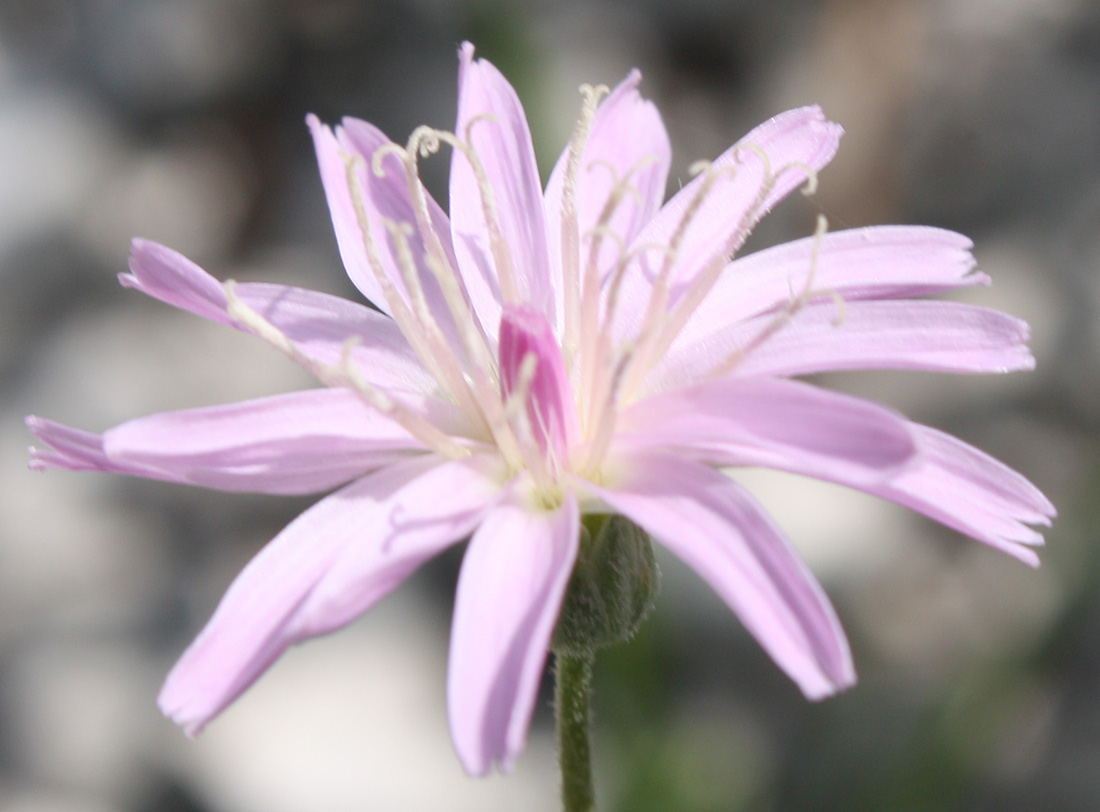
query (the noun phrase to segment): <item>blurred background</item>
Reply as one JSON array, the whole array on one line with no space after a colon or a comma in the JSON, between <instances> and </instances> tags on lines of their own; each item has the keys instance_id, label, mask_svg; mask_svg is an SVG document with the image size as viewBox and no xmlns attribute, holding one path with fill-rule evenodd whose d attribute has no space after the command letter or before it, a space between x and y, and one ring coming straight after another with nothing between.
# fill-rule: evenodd
<instances>
[{"instance_id":1,"label":"blurred background","mask_svg":"<svg viewBox=\"0 0 1100 812\"><path fill-rule=\"evenodd\" d=\"M826 383L878 399L986 449L1032 478L1061 509L1038 572L889 504L790 476L747 474L745 480L778 517L830 592L850 636L861 681L850 693L809 705L698 578L666 556L659 607L635 641L606 652L597 665L595 752L602 811L1094 810L1100 808L1100 310L1100 6L1090 0L649 0L625 2L506 0L1 0L0 8L0 651L0 808L6 812L292 812L555 809L558 802L548 694L513 776L467 780L449 744L444 703L446 641L459 551L432 563L356 625L293 651L196 741L189 741L154 708L159 684L241 566L310 500L230 495L108 476L27 472L23 415L35 413L97 431L146 412L231 401L311 385L291 364L257 342L117 287L132 235L164 241L222 278L260 279L357 296L342 273L303 116L368 118L401 142L417 124L453 125L457 44L467 37L513 81L526 105L545 174L567 139L578 109L580 82L616 83L634 65L644 72L643 92L658 103L674 142L673 190L694 160L714 157L757 123L789 107L816 102L848 131L814 198L787 201L758 229L752 248L807 235L820 211L834 230L877 223L928 223L968 233L995 286L966 295L1029 320L1038 371L994 378L878 374L836 377ZM446 157L427 162L427 181L442 200Z\"/></svg>"}]
</instances>

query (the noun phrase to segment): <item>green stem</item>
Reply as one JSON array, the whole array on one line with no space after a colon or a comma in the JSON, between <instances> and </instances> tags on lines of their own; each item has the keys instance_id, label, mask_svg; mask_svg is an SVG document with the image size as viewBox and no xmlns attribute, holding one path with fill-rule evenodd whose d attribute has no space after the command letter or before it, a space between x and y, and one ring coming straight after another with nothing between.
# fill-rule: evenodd
<instances>
[{"instance_id":1,"label":"green stem","mask_svg":"<svg viewBox=\"0 0 1100 812\"><path fill-rule=\"evenodd\" d=\"M558 653L555 658L557 731L561 777L563 812L593 812L595 805L589 739L590 707L590 687L594 655L565 655Z\"/></svg>"}]
</instances>

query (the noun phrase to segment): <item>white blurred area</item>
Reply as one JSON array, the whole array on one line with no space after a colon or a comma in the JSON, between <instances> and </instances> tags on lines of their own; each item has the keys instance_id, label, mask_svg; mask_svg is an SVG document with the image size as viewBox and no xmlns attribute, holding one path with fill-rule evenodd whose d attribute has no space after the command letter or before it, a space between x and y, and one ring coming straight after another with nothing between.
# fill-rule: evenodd
<instances>
[{"instance_id":1,"label":"white blurred area","mask_svg":"<svg viewBox=\"0 0 1100 812\"><path fill-rule=\"evenodd\" d=\"M532 735L528 754L512 776L473 781L464 774L450 745L442 689L447 639L441 617L430 617L414 594L399 594L384 603L353 628L288 653L280 664L201 737L201 748L174 738L171 749L174 769L197 775L200 785L219 809L244 812L259 809L287 812L317 809L352 812L363 809L395 810L448 809L540 809L557 792L553 744L546 730Z\"/></svg>"},{"instance_id":2,"label":"white blurred area","mask_svg":"<svg viewBox=\"0 0 1100 812\"><path fill-rule=\"evenodd\" d=\"M332 59L350 26L407 19L393 71L372 71L362 106L340 112L375 119L371 105L394 95L395 120L443 124L453 115L454 45L467 35L470 3L281 3L141 0L111 3L16 0L0 25L23 25L28 41L0 34L0 284L0 579L0 809L10 812L143 812L148 809L289 812L553 809L558 791L551 729L537 723L513 776L469 780L451 749L444 705L448 613L420 576L348 630L293 650L196 741L186 740L154 707L159 683L240 567L297 507L272 498L221 496L100 476L26 471L24 414L37 414L95 430L153 411L230 401L312 385L304 375L267 347L114 286L132 235L157 239L187 254L220 278L258 279L346 293L304 130L281 129L311 108L278 109L276 81L309 89L305 59ZM761 4L693 0L674 13L663 3L510 3L511 24L539 67L516 85L531 98L541 149L560 149L577 114L580 82L617 82L632 65L644 70L643 92L658 102L672 135L677 175L696 159L713 157L760 120L795 105L818 101L848 132L814 199L785 204L761 229L764 242L808 234L814 213L824 211L834 229L891 221L913 204L905 151L949 162L969 145L937 145L926 114L929 101L985 81L1018 54L1065 29L1086 6L1069 0L983 0L979 3L855 0ZM889 505L827 485L764 472L744 472L744 481L775 515L838 602L844 623L859 640L857 662L923 695L1042 640L1082 585L1086 540L1062 531L1038 573ZM981 232L976 254L995 287L966 292L967 300L1007 310L1031 322L1040 372L990 379L905 375L838 376L828 384L879 399L921 421L942 425L1024 471L1061 505L1071 502L1092 468L1096 438L1058 417L1086 403L1100 376L1100 247L1093 222L1073 231L1073 212L1100 213L1100 183L1082 184L1061 205L1058 224L1023 207L945 209ZM706 721L681 739L702 758L725 746L768 765L779 758L762 710L736 704L744 726L717 724L706 696L682 717ZM669 561L658 610L675 629L696 624L744 642L738 621L685 569ZM677 34L690 42L691 19L725 37L731 19L753 21L735 83L714 86L705 51L694 62L671 45L665 23L682 15ZM1003 747L1016 779L1044 763L1054 692L1039 685L1017 714L1032 749ZM1039 168L1058 163L1032 131L1002 134L1022 156L1037 150ZM993 198L1036 180L1022 170L987 193ZM1090 102L1080 111L1088 134L1100 132L1100 116ZM1073 311L1078 342L1066 340L1066 313ZM318 107L341 99L331 82ZM918 212L937 206L918 196Z\"/></svg>"}]
</instances>

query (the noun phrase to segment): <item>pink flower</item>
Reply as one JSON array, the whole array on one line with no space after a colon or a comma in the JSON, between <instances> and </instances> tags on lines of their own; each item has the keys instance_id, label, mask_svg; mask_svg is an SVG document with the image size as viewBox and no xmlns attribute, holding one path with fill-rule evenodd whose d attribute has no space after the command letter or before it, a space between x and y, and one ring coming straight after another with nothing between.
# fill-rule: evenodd
<instances>
[{"instance_id":1,"label":"pink flower","mask_svg":"<svg viewBox=\"0 0 1100 812\"><path fill-rule=\"evenodd\" d=\"M759 218L831 160L842 132L815 107L793 110L761 124L661 206L669 165L669 143L658 112L638 94L636 71L608 94L588 88L576 131L542 192L523 108L509 82L466 43L460 51L458 118L454 134L420 128L402 148L366 122L349 118L334 130L309 119L341 254L352 281L381 312L327 295L277 285L220 283L179 254L148 241L135 240L125 285L207 318L258 335L301 363L327 387L235 404L153 415L93 435L32 416L27 424L46 448L33 450L33 467L116 472L235 491L299 494L335 490L289 525L240 573L207 626L172 671L159 699L164 712L194 734L235 699L291 644L347 625L443 548L470 538L457 586L447 696L455 746L469 773L509 767L522 749L550 639L578 549L582 513L622 513L689 564L721 595L775 661L812 700L850 686L856 678L844 634L823 591L761 507L722 469L760 465L840 483L902 504L1034 566L1041 536L1026 525L1049 525L1053 506L1019 474L962 442L877 405L791 379L828 370L891 368L983 373L1031 368L1025 323L994 310L915 297L989 281L973 267L967 238L934 228L893 226L824 233L729 262ZM416 164L444 144L452 146L449 219L419 183Z\"/></svg>"}]
</instances>

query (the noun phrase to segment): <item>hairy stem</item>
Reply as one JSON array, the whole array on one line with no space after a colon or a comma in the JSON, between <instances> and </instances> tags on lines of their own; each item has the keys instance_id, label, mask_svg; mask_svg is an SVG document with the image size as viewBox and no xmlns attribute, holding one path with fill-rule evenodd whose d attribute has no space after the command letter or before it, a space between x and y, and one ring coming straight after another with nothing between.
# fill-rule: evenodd
<instances>
[{"instance_id":1,"label":"hairy stem","mask_svg":"<svg viewBox=\"0 0 1100 812\"><path fill-rule=\"evenodd\" d=\"M590 654L574 655L557 653L555 660L555 704L563 812L593 812L595 805L589 739L590 713L590 687L594 655Z\"/></svg>"}]
</instances>

